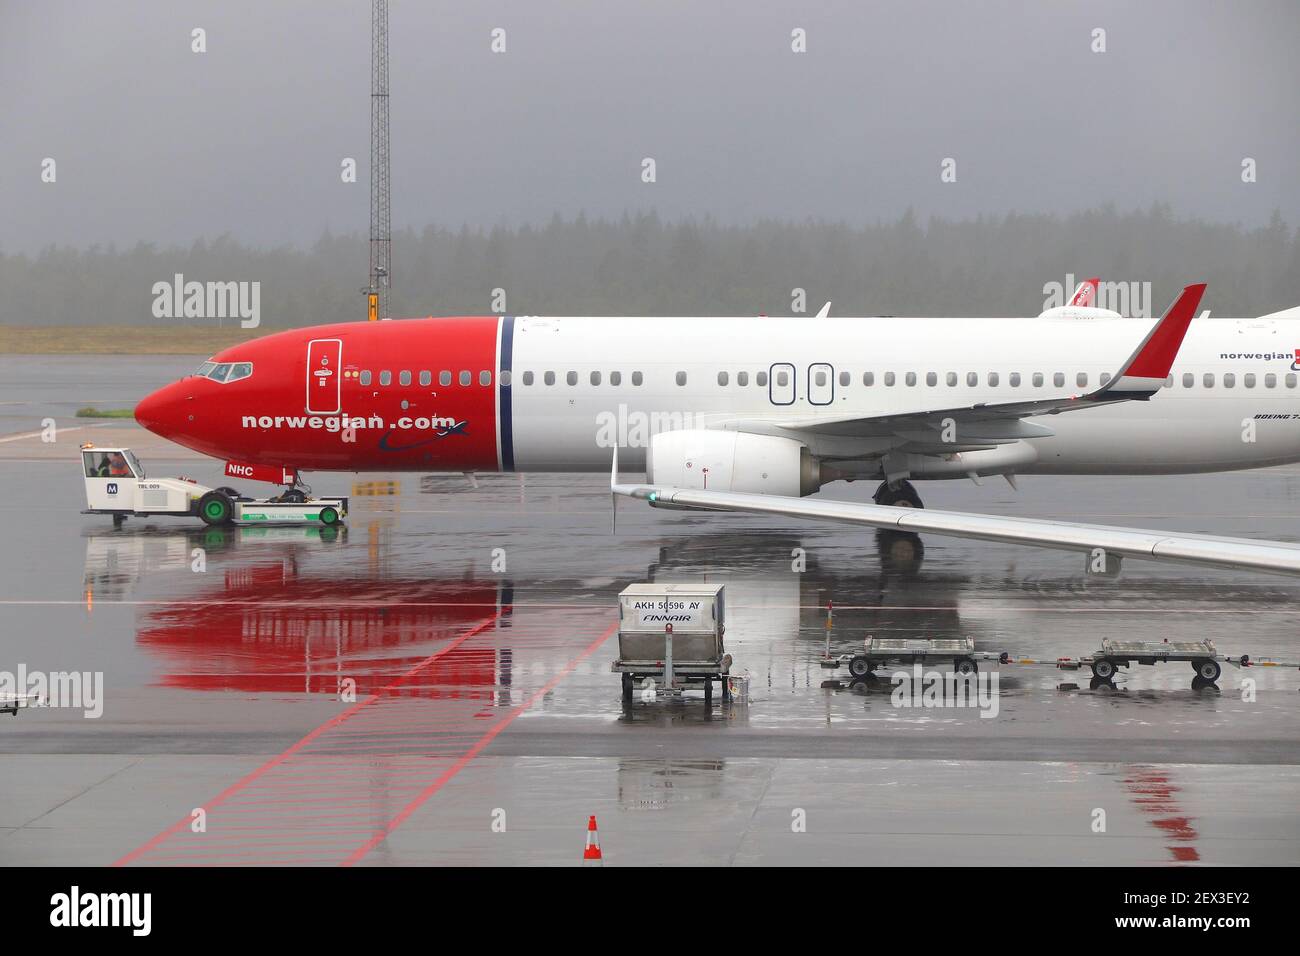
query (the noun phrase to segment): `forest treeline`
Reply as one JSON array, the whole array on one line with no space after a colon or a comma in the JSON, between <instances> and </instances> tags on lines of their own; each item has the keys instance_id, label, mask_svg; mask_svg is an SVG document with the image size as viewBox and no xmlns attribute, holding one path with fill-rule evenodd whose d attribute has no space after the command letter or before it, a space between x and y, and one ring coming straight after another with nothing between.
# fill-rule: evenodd
<instances>
[{"instance_id":1,"label":"forest treeline","mask_svg":"<svg viewBox=\"0 0 1300 956\"><path fill-rule=\"evenodd\" d=\"M1300 305L1300 238L1276 213L1268 226L1253 228L1179 218L1160 204L1126 213L1109 206L1068 216L1028 215L921 221L910 213L893 222L858 227L819 221L722 225L709 219L667 222L653 213L629 214L615 220L554 219L544 226L406 230L393 235L392 315L487 314L500 304L508 314L714 315L790 314L793 289L805 289L809 314L831 299L835 314L1034 315L1044 306L1044 284L1097 274L1107 281L1149 283L1156 315L1185 283L1208 281L1206 304L1217 315L1252 316ZM259 282L262 329L361 319L369 253L364 235L325 235L309 248L251 246L227 237L199 240L186 247L132 246L50 247L34 255L0 253L0 323L23 326L216 324L216 318L161 318L154 316L155 283L172 283L176 273L197 282Z\"/></svg>"}]
</instances>

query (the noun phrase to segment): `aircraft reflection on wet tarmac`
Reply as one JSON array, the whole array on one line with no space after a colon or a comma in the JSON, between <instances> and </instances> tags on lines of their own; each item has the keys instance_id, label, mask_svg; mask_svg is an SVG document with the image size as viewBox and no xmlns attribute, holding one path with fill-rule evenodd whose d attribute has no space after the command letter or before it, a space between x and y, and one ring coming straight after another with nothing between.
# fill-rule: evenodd
<instances>
[{"instance_id":1,"label":"aircraft reflection on wet tarmac","mask_svg":"<svg viewBox=\"0 0 1300 956\"><path fill-rule=\"evenodd\" d=\"M432 648L491 617L499 630L508 629L513 591L509 581L468 578L440 581L345 577L308 571L304 552L346 541L346 529L324 527L209 528L182 534L124 533L93 535L88 539L85 577L88 596L120 597L145 574L164 570L192 570L194 561L225 552L249 549L248 560L225 566L218 574L193 574L194 591L143 610L137 623L136 642L163 661L162 685L184 689L284 693L371 694L427 658ZM418 680L403 682L396 692L403 696L488 698L498 705L510 706L511 648L458 647ZM249 547L270 542L279 546L271 551Z\"/></svg>"}]
</instances>

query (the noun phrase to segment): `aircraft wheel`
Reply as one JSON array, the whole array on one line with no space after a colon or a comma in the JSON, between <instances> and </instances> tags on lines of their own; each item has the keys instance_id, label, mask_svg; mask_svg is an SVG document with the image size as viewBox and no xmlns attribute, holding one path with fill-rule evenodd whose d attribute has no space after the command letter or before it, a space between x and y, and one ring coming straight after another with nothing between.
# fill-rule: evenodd
<instances>
[{"instance_id":1,"label":"aircraft wheel","mask_svg":"<svg viewBox=\"0 0 1300 956\"><path fill-rule=\"evenodd\" d=\"M1198 677L1208 682L1216 682L1221 673L1221 668L1218 662L1212 659L1201 659L1193 662L1193 666Z\"/></svg>"},{"instance_id":2,"label":"aircraft wheel","mask_svg":"<svg viewBox=\"0 0 1300 956\"><path fill-rule=\"evenodd\" d=\"M205 493L200 499L198 505L199 515L203 521L209 525L217 525L228 524L233 521L233 503L230 497L220 490L216 490Z\"/></svg>"},{"instance_id":3,"label":"aircraft wheel","mask_svg":"<svg viewBox=\"0 0 1300 956\"><path fill-rule=\"evenodd\" d=\"M325 506L319 513L319 519L324 525L329 526L337 525L340 519L338 511L333 506Z\"/></svg>"},{"instance_id":4,"label":"aircraft wheel","mask_svg":"<svg viewBox=\"0 0 1300 956\"><path fill-rule=\"evenodd\" d=\"M1092 661L1091 668L1094 676L1099 679L1105 681L1109 681L1114 677L1116 670L1116 666L1113 660L1106 658L1102 658Z\"/></svg>"},{"instance_id":5,"label":"aircraft wheel","mask_svg":"<svg viewBox=\"0 0 1300 956\"><path fill-rule=\"evenodd\" d=\"M918 493L910 482L903 480L892 486L889 482L881 483L874 496L875 503L888 506L918 508L924 507Z\"/></svg>"}]
</instances>

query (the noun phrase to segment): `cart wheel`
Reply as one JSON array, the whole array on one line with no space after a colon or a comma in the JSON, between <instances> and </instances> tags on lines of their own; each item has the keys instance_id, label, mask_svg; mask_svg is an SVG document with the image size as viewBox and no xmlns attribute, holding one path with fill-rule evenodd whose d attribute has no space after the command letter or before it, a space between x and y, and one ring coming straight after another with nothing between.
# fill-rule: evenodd
<instances>
[{"instance_id":1,"label":"cart wheel","mask_svg":"<svg viewBox=\"0 0 1300 956\"><path fill-rule=\"evenodd\" d=\"M710 706L712 702L712 679L707 677L704 679L704 699L706 706Z\"/></svg>"},{"instance_id":2,"label":"cart wheel","mask_svg":"<svg viewBox=\"0 0 1300 956\"><path fill-rule=\"evenodd\" d=\"M1095 677L1104 681L1108 681L1112 679L1116 671L1116 667L1114 661L1108 658L1102 658L1093 661L1091 665L1092 672Z\"/></svg>"},{"instance_id":3,"label":"cart wheel","mask_svg":"<svg viewBox=\"0 0 1300 956\"><path fill-rule=\"evenodd\" d=\"M1221 673L1221 668L1218 662L1212 659L1202 659L1193 662L1193 667L1199 677L1208 682L1216 682Z\"/></svg>"},{"instance_id":4,"label":"cart wheel","mask_svg":"<svg viewBox=\"0 0 1300 956\"><path fill-rule=\"evenodd\" d=\"M848 667L850 674L856 678L865 678L870 676L873 668L872 663L867 657L860 655L852 657L849 662Z\"/></svg>"},{"instance_id":5,"label":"cart wheel","mask_svg":"<svg viewBox=\"0 0 1300 956\"><path fill-rule=\"evenodd\" d=\"M970 658L962 658L954 661L954 670L958 675L969 676L976 674L978 669L976 661Z\"/></svg>"},{"instance_id":6,"label":"cart wheel","mask_svg":"<svg viewBox=\"0 0 1300 956\"><path fill-rule=\"evenodd\" d=\"M126 515L115 514L112 519L114 528L119 528L123 525L127 518Z\"/></svg>"},{"instance_id":7,"label":"cart wheel","mask_svg":"<svg viewBox=\"0 0 1300 956\"><path fill-rule=\"evenodd\" d=\"M218 490L213 490L203 495L200 499L198 505L199 514L203 521L210 525L229 524L233 519L233 504L229 496Z\"/></svg>"},{"instance_id":8,"label":"cart wheel","mask_svg":"<svg viewBox=\"0 0 1300 956\"><path fill-rule=\"evenodd\" d=\"M339 521L339 513L333 506L325 506L319 513L319 519L325 526L335 526Z\"/></svg>"},{"instance_id":9,"label":"cart wheel","mask_svg":"<svg viewBox=\"0 0 1300 956\"><path fill-rule=\"evenodd\" d=\"M622 697L624 702L628 703L632 702L634 689L634 681L633 677L629 672L622 674Z\"/></svg>"}]
</instances>

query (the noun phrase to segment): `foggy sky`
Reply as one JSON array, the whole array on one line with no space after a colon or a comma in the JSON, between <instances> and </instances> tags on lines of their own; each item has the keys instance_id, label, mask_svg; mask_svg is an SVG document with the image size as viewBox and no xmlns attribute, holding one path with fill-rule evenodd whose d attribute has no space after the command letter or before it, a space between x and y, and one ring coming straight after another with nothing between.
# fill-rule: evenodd
<instances>
[{"instance_id":1,"label":"foggy sky","mask_svg":"<svg viewBox=\"0 0 1300 956\"><path fill-rule=\"evenodd\" d=\"M1256 225L1278 208L1293 227L1300 223L1300 4L1293 2L888 2L709 2L705 0L537 0L459 3L392 0L391 59L394 226L545 223L554 213L609 217L651 208L666 218L710 215L724 222L820 217L857 224L895 218L910 206L922 217L1072 211L1111 201L1124 210L1166 200L1176 215ZM257 244L309 244L324 232L365 232L368 223L369 3L365 0L174 1L0 0L0 250L33 252L45 244L181 243L225 233ZM359 160L359 182L340 182L343 157ZM807 29L808 53L790 53L790 30ZM493 27L507 30L507 54L488 50ZM939 182L943 157L957 159L957 183ZM208 53L189 51L193 27L206 28ZM641 183L641 159L657 160L658 183ZM1241 183L1241 159L1258 162L1258 183ZM41 160L57 160L57 184L40 182ZM1107 53L1090 51L1092 28L1107 30Z\"/></svg>"}]
</instances>

